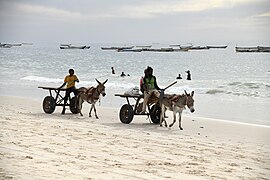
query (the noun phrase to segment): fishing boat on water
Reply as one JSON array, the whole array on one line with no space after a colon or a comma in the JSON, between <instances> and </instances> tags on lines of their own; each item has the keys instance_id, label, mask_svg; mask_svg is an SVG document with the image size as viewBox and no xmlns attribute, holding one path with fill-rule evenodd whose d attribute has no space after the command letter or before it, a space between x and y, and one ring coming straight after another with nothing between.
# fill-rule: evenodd
<instances>
[{"instance_id":1,"label":"fishing boat on water","mask_svg":"<svg viewBox=\"0 0 270 180\"><path fill-rule=\"evenodd\" d=\"M0 43L0 47L3 48L10 48L14 46L22 46L22 43L3 43L5 44Z\"/></svg>"},{"instance_id":2,"label":"fishing boat on water","mask_svg":"<svg viewBox=\"0 0 270 180\"><path fill-rule=\"evenodd\" d=\"M89 46L84 45L82 46L76 46L69 44L61 44L60 47L60 49L88 49L91 47Z\"/></svg>"},{"instance_id":3,"label":"fishing boat on water","mask_svg":"<svg viewBox=\"0 0 270 180\"><path fill-rule=\"evenodd\" d=\"M115 47L101 47L101 50L117 50L117 48Z\"/></svg>"},{"instance_id":4,"label":"fishing boat on water","mask_svg":"<svg viewBox=\"0 0 270 180\"><path fill-rule=\"evenodd\" d=\"M192 50L206 50L210 49L206 46L193 46L188 49Z\"/></svg>"},{"instance_id":5,"label":"fishing boat on water","mask_svg":"<svg viewBox=\"0 0 270 180\"><path fill-rule=\"evenodd\" d=\"M270 52L270 47L268 46L262 46L248 47L238 47L236 46L235 48L236 52Z\"/></svg>"},{"instance_id":6,"label":"fishing boat on water","mask_svg":"<svg viewBox=\"0 0 270 180\"><path fill-rule=\"evenodd\" d=\"M117 52L142 52L142 49L118 49Z\"/></svg>"},{"instance_id":7,"label":"fishing boat on water","mask_svg":"<svg viewBox=\"0 0 270 180\"><path fill-rule=\"evenodd\" d=\"M12 46L13 45L7 44L1 44L0 42L0 48L11 48Z\"/></svg>"},{"instance_id":8,"label":"fishing boat on water","mask_svg":"<svg viewBox=\"0 0 270 180\"><path fill-rule=\"evenodd\" d=\"M111 47L101 47L101 50L118 50L116 51L126 49L131 49L135 47L133 46L115 46Z\"/></svg>"},{"instance_id":9,"label":"fishing boat on water","mask_svg":"<svg viewBox=\"0 0 270 180\"><path fill-rule=\"evenodd\" d=\"M189 51L190 48L188 47L179 47L179 50L178 48L174 48L173 51L178 52L185 52Z\"/></svg>"},{"instance_id":10,"label":"fishing boat on water","mask_svg":"<svg viewBox=\"0 0 270 180\"><path fill-rule=\"evenodd\" d=\"M172 52L175 50L172 48L150 48L148 49L144 49L144 51L158 52Z\"/></svg>"},{"instance_id":11,"label":"fishing boat on water","mask_svg":"<svg viewBox=\"0 0 270 180\"><path fill-rule=\"evenodd\" d=\"M15 43L13 44L11 43L6 45L15 46L22 46L22 43Z\"/></svg>"},{"instance_id":12,"label":"fishing boat on water","mask_svg":"<svg viewBox=\"0 0 270 180\"><path fill-rule=\"evenodd\" d=\"M208 45L210 46L205 46L210 49L214 48L219 49L223 49L227 48L228 45Z\"/></svg>"}]
</instances>

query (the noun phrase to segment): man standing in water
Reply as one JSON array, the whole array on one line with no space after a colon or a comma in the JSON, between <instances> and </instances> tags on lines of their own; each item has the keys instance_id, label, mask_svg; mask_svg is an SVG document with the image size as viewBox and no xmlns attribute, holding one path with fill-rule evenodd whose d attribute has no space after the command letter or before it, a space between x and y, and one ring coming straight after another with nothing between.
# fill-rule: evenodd
<instances>
[{"instance_id":1,"label":"man standing in water","mask_svg":"<svg viewBox=\"0 0 270 180\"><path fill-rule=\"evenodd\" d=\"M112 73L112 74L116 74L115 73L114 67L111 67Z\"/></svg>"},{"instance_id":2,"label":"man standing in water","mask_svg":"<svg viewBox=\"0 0 270 180\"><path fill-rule=\"evenodd\" d=\"M191 75L190 70L188 70L186 71L187 75L187 80L191 80Z\"/></svg>"},{"instance_id":3,"label":"man standing in water","mask_svg":"<svg viewBox=\"0 0 270 180\"><path fill-rule=\"evenodd\" d=\"M157 77L153 76L153 70L152 68L148 66L146 70L144 71L145 73L145 77L143 79L143 86L144 98L142 110L142 114L145 114L146 112L146 107L148 100L152 94L159 98L160 94L158 90L162 90L158 87L156 80L156 78Z\"/></svg>"},{"instance_id":4,"label":"man standing in water","mask_svg":"<svg viewBox=\"0 0 270 180\"><path fill-rule=\"evenodd\" d=\"M71 92L73 92L75 96L77 95L77 91L75 86L75 82L78 82L79 84L79 80L75 74L74 76L74 71L73 69L69 69L69 75L66 76L64 80L64 83L59 88L59 89L65 86L66 84L67 86L66 93L64 99L64 104L62 112L62 114L65 114L65 108L67 101L70 96Z\"/></svg>"}]
</instances>

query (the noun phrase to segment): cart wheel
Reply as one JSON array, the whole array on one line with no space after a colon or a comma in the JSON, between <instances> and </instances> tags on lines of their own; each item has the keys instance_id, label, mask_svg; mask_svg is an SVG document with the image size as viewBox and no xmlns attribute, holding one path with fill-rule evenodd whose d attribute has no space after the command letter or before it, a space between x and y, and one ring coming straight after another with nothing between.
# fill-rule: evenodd
<instances>
[{"instance_id":1,"label":"cart wheel","mask_svg":"<svg viewBox=\"0 0 270 180\"><path fill-rule=\"evenodd\" d=\"M73 114L77 114L78 113L77 104L77 98L76 97L72 97L70 100L70 110Z\"/></svg>"},{"instance_id":2,"label":"cart wheel","mask_svg":"<svg viewBox=\"0 0 270 180\"><path fill-rule=\"evenodd\" d=\"M151 120L154 124L158 124L160 123L160 119L161 107L157 104L156 104L152 106L150 110L150 114Z\"/></svg>"},{"instance_id":3,"label":"cart wheel","mask_svg":"<svg viewBox=\"0 0 270 180\"><path fill-rule=\"evenodd\" d=\"M126 104L122 106L120 110L119 117L120 117L120 121L125 124L129 124L133 119L134 115L134 112L131 105L127 104Z\"/></svg>"},{"instance_id":4,"label":"cart wheel","mask_svg":"<svg viewBox=\"0 0 270 180\"><path fill-rule=\"evenodd\" d=\"M50 114L54 112L56 105L56 103L53 97L51 96L46 96L43 101L43 109L45 113L49 113Z\"/></svg>"}]
</instances>

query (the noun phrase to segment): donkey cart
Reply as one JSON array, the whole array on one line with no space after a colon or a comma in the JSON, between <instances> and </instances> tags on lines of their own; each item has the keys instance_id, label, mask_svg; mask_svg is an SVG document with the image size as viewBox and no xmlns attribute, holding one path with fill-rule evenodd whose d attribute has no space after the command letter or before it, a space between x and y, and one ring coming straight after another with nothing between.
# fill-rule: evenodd
<instances>
[{"instance_id":1,"label":"donkey cart","mask_svg":"<svg viewBox=\"0 0 270 180\"><path fill-rule=\"evenodd\" d=\"M64 99L65 95L61 95L61 91L65 92L67 90L62 88L45 87L40 87L40 86L37 88L43 88L41 89L49 90L49 94L51 95L45 97L43 101L43 109L45 113L49 113L49 114L53 113L57 105L58 106L64 106ZM77 102L77 98L75 97L69 97L69 105L68 103L65 105L70 107L70 111L74 114L76 114L78 113L76 104ZM55 96L52 95L55 94Z\"/></svg>"},{"instance_id":2,"label":"donkey cart","mask_svg":"<svg viewBox=\"0 0 270 180\"><path fill-rule=\"evenodd\" d=\"M115 94L115 96L118 96L122 98L126 98L127 102L127 104L124 104L121 108L119 114L120 121L125 124L129 124L133 119L134 115L146 115L149 117L150 116L151 121L155 124L159 124L160 122L160 117L161 109L158 103L148 103L147 108L148 106L148 112L150 113L142 114L141 114L142 108L142 101L140 104L140 100L145 96L141 95L131 95L119 94ZM135 105L131 105L130 100L132 97L135 101Z\"/></svg>"},{"instance_id":3,"label":"donkey cart","mask_svg":"<svg viewBox=\"0 0 270 180\"><path fill-rule=\"evenodd\" d=\"M142 114L141 114L142 110L142 101L140 104L140 100L144 98L144 95L133 95L119 94L115 94L115 96L118 96L122 98L126 98L127 102L127 104L124 104L121 108L119 114L120 121L123 123L128 124L133 120L134 115L146 115L149 117L150 116L151 121L155 124L159 124L160 122L161 107L160 106L160 100L163 99L165 90L177 83L177 81L175 81L165 88L161 90L160 91L160 97L151 96L148 101L147 105L148 111L150 113ZM135 105L131 105L129 99L132 98L136 101Z\"/></svg>"}]
</instances>

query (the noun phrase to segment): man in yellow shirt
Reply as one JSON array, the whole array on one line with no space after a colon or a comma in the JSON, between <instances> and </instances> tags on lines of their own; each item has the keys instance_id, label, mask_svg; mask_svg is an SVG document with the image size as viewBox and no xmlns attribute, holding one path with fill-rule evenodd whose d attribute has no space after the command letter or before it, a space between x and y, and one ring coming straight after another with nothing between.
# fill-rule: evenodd
<instances>
[{"instance_id":1,"label":"man in yellow shirt","mask_svg":"<svg viewBox=\"0 0 270 180\"><path fill-rule=\"evenodd\" d=\"M64 83L59 88L59 89L65 86L66 84L67 86L66 93L64 99L64 104L62 112L62 114L65 114L65 106L69 97L70 97L71 92L73 92L76 97L77 93L75 85L75 82L79 82L79 80L75 74L74 76L74 71L73 69L69 69L69 75L66 76L64 80Z\"/></svg>"}]
</instances>

